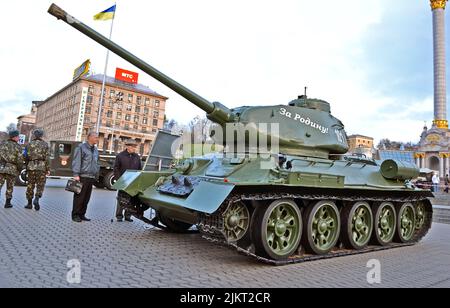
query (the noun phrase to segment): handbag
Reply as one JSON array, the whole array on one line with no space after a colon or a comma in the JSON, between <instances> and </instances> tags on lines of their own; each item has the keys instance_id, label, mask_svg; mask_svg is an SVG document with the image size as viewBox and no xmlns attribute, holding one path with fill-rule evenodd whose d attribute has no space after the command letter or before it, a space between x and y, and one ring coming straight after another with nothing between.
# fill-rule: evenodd
<instances>
[{"instance_id":1,"label":"handbag","mask_svg":"<svg viewBox=\"0 0 450 308\"><path fill-rule=\"evenodd\" d=\"M76 194L80 194L82 190L83 186L84 185L80 182L73 179L69 179L71 180L68 180L65 190Z\"/></svg>"}]
</instances>

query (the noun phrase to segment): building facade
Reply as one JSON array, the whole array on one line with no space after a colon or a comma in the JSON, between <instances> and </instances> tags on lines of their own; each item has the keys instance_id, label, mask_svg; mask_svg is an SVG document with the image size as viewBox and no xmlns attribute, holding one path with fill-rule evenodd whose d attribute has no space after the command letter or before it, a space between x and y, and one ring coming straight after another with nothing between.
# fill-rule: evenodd
<instances>
[{"instance_id":1,"label":"building facade","mask_svg":"<svg viewBox=\"0 0 450 308\"><path fill-rule=\"evenodd\" d=\"M102 110L99 133L99 151L121 152L124 148L124 141L128 139L134 139L140 144L139 151L141 155L147 155L159 129L163 128L164 123L166 102L168 98L159 94L147 87L140 84L133 84L120 81L107 76L104 94L104 102ZM96 130L102 85L103 75L92 75L77 79L38 105L36 115L36 126L45 129L45 140L83 141L89 132Z\"/></svg>"},{"instance_id":2,"label":"building facade","mask_svg":"<svg viewBox=\"0 0 450 308\"><path fill-rule=\"evenodd\" d=\"M351 135L347 137L347 141L349 146L349 150L348 153L353 154L362 154L366 156L367 158L371 158L373 157L374 149L374 139L371 137L366 136L362 135Z\"/></svg>"},{"instance_id":3,"label":"building facade","mask_svg":"<svg viewBox=\"0 0 450 308\"><path fill-rule=\"evenodd\" d=\"M31 110L30 114L24 115L19 116L17 119L18 119L17 128L20 133L21 134L25 136L25 143L28 143L31 139L31 135L36 126L35 127L36 121L36 117L37 105L41 102L33 101Z\"/></svg>"}]
</instances>

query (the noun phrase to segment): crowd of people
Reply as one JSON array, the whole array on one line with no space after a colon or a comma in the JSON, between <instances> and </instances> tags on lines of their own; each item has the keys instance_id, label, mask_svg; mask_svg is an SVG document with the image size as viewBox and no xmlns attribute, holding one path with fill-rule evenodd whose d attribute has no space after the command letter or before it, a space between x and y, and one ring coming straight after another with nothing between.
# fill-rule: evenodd
<instances>
[{"instance_id":1,"label":"crowd of people","mask_svg":"<svg viewBox=\"0 0 450 308\"><path fill-rule=\"evenodd\" d=\"M27 203L24 209L40 211L40 200L43 195L47 177L50 173L50 151L48 143L43 140L44 130L37 129L32 132L33 140L23 149L19 142L19 132L15 130L9 132L9 139L0 143L0 194L6 181L5 209L13 208L12 201L16 179L25 163L28 180L26 192ZM86 215L94 184L98 180L100 169L97 145L99 140L97 133L92 132L87 135L87 140L79 145L75 150L72 162L73 179L81 183L81 193L74 194L72 210L72 221L79 223L91 221ZM141 157L136 153L138 144L133 140L127 140L126 149L115 158L114 173L116 179L120 178L127 170L138 170L142 169ZM132 222L131 214L117 202L116 220Z\"/></svg>"}]
</instances>

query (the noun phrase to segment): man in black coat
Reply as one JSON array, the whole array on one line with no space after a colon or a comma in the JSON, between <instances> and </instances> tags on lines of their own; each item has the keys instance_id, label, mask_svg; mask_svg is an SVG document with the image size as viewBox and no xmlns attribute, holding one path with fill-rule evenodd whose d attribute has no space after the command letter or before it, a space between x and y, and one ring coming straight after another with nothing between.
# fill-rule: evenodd
<instances>
[{"instance_id":1,"label":"man in black coat","mask_svg":"<svg viewBox=\"0 0 450 308\"><path fill-rule=\"evenodd\" d=\"M117 181L127 170L142 170L142 164L140 156L136 153L138 144L133 140L129 140L125 143L126 147L126 150L119 154L116 158L114 168L114 176ZM123 221L125 215L125 221L132 222L131 214L121 206L119 202L117 204L116 217L119 222ZM119 194L123 193L119 191Z\"/></svg>"}]
</instances>

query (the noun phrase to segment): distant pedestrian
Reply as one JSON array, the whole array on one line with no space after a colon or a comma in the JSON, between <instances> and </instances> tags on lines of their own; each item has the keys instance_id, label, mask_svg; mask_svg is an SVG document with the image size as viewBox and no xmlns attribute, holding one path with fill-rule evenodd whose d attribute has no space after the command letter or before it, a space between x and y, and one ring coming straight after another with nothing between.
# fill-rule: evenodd
<instances>
[{"instance_id":1,"label":"distant pedestrian","mask_svg":"<svg viewBox=\"0 0 450 308\"><path fill-rule=\"evenodd\" d=\"M74 194L72 216L72 220L75 222L90 221L86 216L88 204L91 196L93 185L98 179L100 170L98 150L96 146L98 143L98 134L94 133L88 133L87 141L79 145L75 150L72 165L73 176L76 181L80 181L83 185L80 194Z\"/></svg>"},{"instance_id":2,"label":"distant pedestrian","mask_svg":"<svg viewBox=\"0 0 450 308\"><path fill-rule=\"evenodd\" d=\"M119 154L116 158L114 168L114 176L117 181L127 170L142 170L142 165L140 156L136 153L137 149L137 145L136 141L132 140L128 140L125 144L126 146L126 150ZM121 203L117 201L116 218L118 222L122 222L125 216L125 221L132 222L131 214L119 204ZM118 201L121 195L125 193L120 191L118 193Z\"/></svg>"},{"instance_id":3,"label":"distant pedestrian","mask_svg":"<svg viewBox=\"0 0 450 308\"><path fill-rule=\"evenodd\" d=\"M50 173L50 165L49 161L50 157L49 152L49 147L48 143L42 140L44 133L44 131L40 129L33 130L34 139L26 146L24 156L26 164L28 183L27 185L26 196L28 202L25 208L28 209L33 209L33 204L36 211L40 211L40 205L39 201L43 194L47 178ZM36 194L33 193L36 187Z\"/></svg>"},{"instance_id":4,"label":"distant pedestrian","mask_svg":"<svg viewBox=\"0 0 450 308\"><path fill-rule=\"evenodd\" d=\"M433 192L438 192L439 190L440 178L438 174L438 173L435 172L432 178Z\"/></svg>"},{"instance_id":5,"label":"distant pedestrian","mask_svg":"<svg viewBox=\"0 0 450 308\"><path fill-rule=\"evenodd\" d=\"M449 176L450 175L446 174L445 179L445 187L444 191L445 193L449 193Z\"/></svg>"},{"instance_id":6,"label":"distant pedestrian","mask_svg":"<svg viewBox=\"0 0 450 308\"><path fill-rule=\"evenodd\" d=\"M7 188L5 196L6 196L5 208L8 209L13 207L11 203L13 196L14 185L16 178L21 170L23 166L23 158L22 147L18 143L20 134L17 130L9 131L9 139L0 143L0 192L6 180Z\"/></svg>"}]
</instances>

